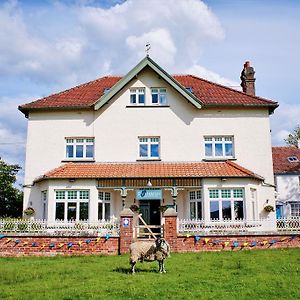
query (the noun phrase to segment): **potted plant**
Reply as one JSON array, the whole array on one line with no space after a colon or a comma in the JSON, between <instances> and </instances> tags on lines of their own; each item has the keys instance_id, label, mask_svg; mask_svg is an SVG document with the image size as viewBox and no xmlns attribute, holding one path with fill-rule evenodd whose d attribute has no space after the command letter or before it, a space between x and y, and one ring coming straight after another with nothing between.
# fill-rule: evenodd
<instances>
[{"instance_id":1,"label":"potted plant","mask_svg":"<svg viewBox=\"0 0 300 300\"><path fill-rule=\"evenodd\" d=\"M139 213L140 211L140 207L134 204L130 206L130 209L134 212Z\"/></svg>"},{"instance_id":2,"label":"potted plant","mask_svg":"<svg viewBox=\"0 0 300 300\"><path fill-rule=\"evenodd\" d=\"M29 217L33 216L35 213L35 212L34 208L30 207L29 207L24 210L24 214Z\"/></svg>"},{"instance_id":3,"label":"potted plant","mask_svg":"<svg viewBox=\"0 0 300 300\"><path fill-rule=\"evenodd\" d=\"M265 211L269 213L272 212L274 212L274 207L271 205L266 205L264 208Z\"/></svg>"}]
</instances>

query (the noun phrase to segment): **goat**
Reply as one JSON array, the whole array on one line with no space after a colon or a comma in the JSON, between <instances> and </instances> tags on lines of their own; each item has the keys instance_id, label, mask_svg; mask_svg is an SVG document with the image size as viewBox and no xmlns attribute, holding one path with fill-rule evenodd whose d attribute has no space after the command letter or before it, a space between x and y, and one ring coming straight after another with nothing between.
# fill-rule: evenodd
<instances>
[{"instance_id":1,"label":"goat","mask_svg":"<svg viewBox=\"0 0 300 300\"><path fill-rule=\"evenodd\" d=\"M167 241L163 238L159 238L152 242L138 241L131 244L129 248L130 252L130 256L131 272L135 274L135 266L138 261L142 262L145 261L153 261L157 260L159 263L159 273L165 273L164 260L165 259L170 256L170 247Z\"/></svg>"}]
</instances>

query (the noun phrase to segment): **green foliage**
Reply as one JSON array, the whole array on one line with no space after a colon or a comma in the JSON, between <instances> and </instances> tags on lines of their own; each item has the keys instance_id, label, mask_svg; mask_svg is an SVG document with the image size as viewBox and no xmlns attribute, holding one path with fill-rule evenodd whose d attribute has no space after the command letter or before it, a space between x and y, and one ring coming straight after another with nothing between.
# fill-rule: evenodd
<instances>
[{"instance_id":1,"label":"green foliage","mask_svg":"<svg viewBox=\"0 0 300 300\"><path fill-rule=\"evenodd\" d=\"M0 258L1 271L0 278L1 299L144 299L252 299L299 299L300 271L300 249L269 250L249 251L234 251L173 254L166 261L166 274L157 274L158 266L157 262L149 263L138 263L135 275L130 274L130 267L128 261L128 255L113 257L96 256L84 257L39 257L17 258Z\"/></svg>"},{"instance_id":2,"label":"green foliage","mask_svg":"<svg viewBox=\"0 0 300 300\"><path fill-rule=\"evenodd\" d=\"M298 140L300 140L300 125L298 125L293 131L293 133L289 134L287 138L283 140L289 145L293 145L297 147L298 147Z\"/></svg>"},{"instance_id":3,"label":"green foliage","mask_svg":"<svg viewBox=\"0 0 300 300\"><path fill-rule=\"evenodd\" d=\"M23 193L13 186L16 181L16 176L18 172L21 168L17 165L10 165L6 163L0 158L0 217L22 217L22 203Z\"/></svg>"}]
</instances>

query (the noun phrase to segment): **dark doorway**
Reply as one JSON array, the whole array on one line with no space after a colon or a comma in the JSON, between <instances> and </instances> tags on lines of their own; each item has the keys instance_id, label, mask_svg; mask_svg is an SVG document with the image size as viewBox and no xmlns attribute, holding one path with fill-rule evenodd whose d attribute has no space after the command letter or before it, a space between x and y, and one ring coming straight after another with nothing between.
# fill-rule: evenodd
<instances>
[{"instance_id":1,"label":"dark doorway","mask_svg":"<svg viewBox=\"0 0 300 300\"><path fill-rule=\"evenodd\" d=\"M142 216L142 217L147 224L150 225L159 225L161 224L160 207L160 200L140 200L140 208Z\"/></svg>"}]
</instances>

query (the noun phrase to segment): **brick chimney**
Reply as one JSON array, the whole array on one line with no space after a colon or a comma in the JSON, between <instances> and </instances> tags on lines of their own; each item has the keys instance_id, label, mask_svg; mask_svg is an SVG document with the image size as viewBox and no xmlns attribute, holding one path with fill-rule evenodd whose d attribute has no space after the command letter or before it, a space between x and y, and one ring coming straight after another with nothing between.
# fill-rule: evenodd
<instances>
[{"instance_id":1,"label":"brick chimney","mask_svg":"<svg viewBox=\"0 0 300 300\"><path fill-rule=\"evenodd\" d=\"M255 72L253 67L250 66L250 62L248 61L246 61L244 65L244 67L241 73L240 79L242 80L241 85L244 93L248 94L249 95L255 96L255 80L256 80L254 76Z\"/></svg>"}]
</instances>

